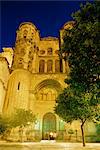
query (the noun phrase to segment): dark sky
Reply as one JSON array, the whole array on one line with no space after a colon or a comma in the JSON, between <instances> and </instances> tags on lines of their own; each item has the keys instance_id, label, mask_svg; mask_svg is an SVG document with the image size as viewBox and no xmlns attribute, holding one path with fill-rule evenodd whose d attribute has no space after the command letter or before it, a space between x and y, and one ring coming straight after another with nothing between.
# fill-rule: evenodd
<instances>
[{"instance_id":1,"label":"dark sky","mask_svg":"<svg viewBox=\"0 0 100 150\"><path fill-rule=\"evenodd\" d=\"M69 0L71 1L63 0L61 1L1 1L1 18L0 31L1 29L0 38L0 52L3 46L4 47L13 47L15 42L16 32L20 23L30 21L28 22L33 22L40 31L40 33L41 37L50 36L56 36L56 38L59 34L59 29L63 26L65 22L72 20L71 13L77 11L80 7L80 3L84 3L87 1L80 1L82 0L75 1Z\"/></svg>"}]
</instances>

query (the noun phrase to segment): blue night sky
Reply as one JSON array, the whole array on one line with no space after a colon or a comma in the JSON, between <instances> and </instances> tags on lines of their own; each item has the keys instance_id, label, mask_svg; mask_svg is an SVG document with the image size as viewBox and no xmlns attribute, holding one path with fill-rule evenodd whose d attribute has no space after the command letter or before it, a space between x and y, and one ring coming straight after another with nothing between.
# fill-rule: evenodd
<instances>
[{"instance_id":1,"label":"blue night sky","mask_svg":"<svg viewBox=\"0 0 100 150\"><path fill-rule=\"evenodd\" d=\"M59 29L63 26L65 22L72 20L71 13L77 11L80 7L80 3L84 3L87 1L67 1L61 0L63 1L1 1L1 22L0 26L1 30L0 37L0 52L3 46L4 47L14 47L15 40L16 34L16 30L17 30L20 23L30 21L28 22L33 22L40 31L41 38L42 37L50 36L54 36L58 37L59 33Z\"/></svg>"}]
</instances>

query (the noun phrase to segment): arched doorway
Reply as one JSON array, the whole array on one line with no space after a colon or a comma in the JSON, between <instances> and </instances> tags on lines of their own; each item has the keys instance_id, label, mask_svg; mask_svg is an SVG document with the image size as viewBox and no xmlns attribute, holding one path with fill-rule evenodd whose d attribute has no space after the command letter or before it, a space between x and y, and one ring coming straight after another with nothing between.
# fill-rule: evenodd
<instances>
[{"instance_id":1,"label":"arched doorway","mask_svg":"<svg viewBox=\"0 0 100 150\"><path fill-rule=\"evenodd\" d=\"M56 130L56 117L53 113L49 112L50 113L46 113L43 118L42 132L42 139L48 139L49 137L49 133L51 132L55 132Z\"/></svg>"}]
</instances>

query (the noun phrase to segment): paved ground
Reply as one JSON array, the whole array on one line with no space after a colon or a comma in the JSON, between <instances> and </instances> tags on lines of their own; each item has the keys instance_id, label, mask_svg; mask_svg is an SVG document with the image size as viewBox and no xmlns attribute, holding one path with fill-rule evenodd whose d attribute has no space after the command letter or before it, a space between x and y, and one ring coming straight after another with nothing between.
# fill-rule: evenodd
<instances>
[{"instance_id":1,"label":"paved ground","mask_svg":"<svg viewBox=\"0 0 100 150\"><path fill-rule=\"evenodd\" d=\"M29 142L19 143L12 143L4 142L0 142L0 150L100 150L100 143L88 143L87 142L86 147L82 147L82 144L80 143L59 143L52 141L46 141L44 142L31 142L27 143Z\"/></svg>"}]
</instances>

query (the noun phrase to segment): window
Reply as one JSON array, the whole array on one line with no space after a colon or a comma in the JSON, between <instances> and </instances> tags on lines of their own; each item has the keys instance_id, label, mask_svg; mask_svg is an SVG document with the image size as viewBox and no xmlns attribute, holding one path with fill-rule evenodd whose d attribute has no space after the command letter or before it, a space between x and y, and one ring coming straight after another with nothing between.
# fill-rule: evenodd
<instances>
[{"instance_id":1,"label":"window","mask_svg":"<svg viewBox=\"0 0 100 150\"><path fill-rule=\"evenodd\" d=\"M47 63L47 71L48 73L52 73L53 65L53 61L52 60L48 60Z\"/></svg>"},{"instance_id":2,"label":"window","mask_svg":"<svg viewBox=\"0 0 100 150\"><path fill-rule=\"evenodd\" d=\"M23 59L21 58L19 58L18 62L18 66L19 68L23 68Z\"/></svg>"},{"instance_id":3,"label":"window","mask_svg":"<svg viewBox=\"0 0 100 150\"><path fill-rule=\"evenodd\" d=\"M45 51L44 50L40 50L40 55L46 54L45 53Z\"/></svg>"},{"instance_id":4,"label":"window","mask_svg":"<svg viewBox=\"0 0 100 150\"><path fill-rule=\"evenodd\" d=\"M47 53L47 55L52 55L52 48L48 48Z\"/></svg>"},{"instance_id":5,"label":"window","mask_svg":"<svg viewBox=\"0 0 100 150\"><path fill-rule=\"evenodd\" d=\"M26 36L23 37L26 39Z\"/></svg>"},{"instance_id":6,"label":"window","mask_svg":"<svg viewBox=\"0 0 100 150\"><path fill-rule=\"evenodd\" d=\"M31 61L29 61L28 64L28 69L30 70L32 65Z\"/></svg>"},{"instance_id":7,"label":"window","mask_svg":"<svg viewBox=\"0 0 100 150\"><path fill-rule=\"evenodd\" d=\"M44 60L40 60L39 65L39 72L42 73L44 72L45 66L45 61Z\"/></svg>"},{"instance_id":8,"label":"window","mask_svg":"<svg viewBox=\"0 0 100 150\"><path fill-rule=\"evenodd\" d=\"M20 88L20 81L18 84L18 91Z\"/></svg>"},{"instance_id":9,"label":"window","mask_svg":"<svg viewBox=\"0 0 100 150\"><path fill-rule=\"evenodd\" d=\"M55 60L55 72L60 72L60 61L59 60Z\"/></svg>"},{"instance_id":10,"label":"window","mask_svg":"<svg viewBox=\"0 0 100 150\"><path fill-rule=\"evenodd\" d=\"M19 64L22 64L23 60L23 58L19 58Z\"/></svg>"},{"instance_id":11,"label":"window","mask_svg":"<svg viewBox=\"0 0 100 150\"><path fill-rule=\"evenodd\" d=\"M25 39L26 39L28 32L29 31L25 30L24 31L23 35Z\"/></svg>"},{"instance_id":12,"label":"window","mask_svg":"<svg viewBox=\"0 0 100 150\"><path fill-rule=\"evenodd\" d=\"M34 48L36 48L36 45L34 45Z\"/></svg>"},{"instance_id":13,"label":"window","mask_svg":"<svg viewBox=\"0 0 100 150\"><path fill-rule=\"evenodd\" d=\"M37 46L37 51L39 51L39 48Z\"/></svg>"}]
</instances>

